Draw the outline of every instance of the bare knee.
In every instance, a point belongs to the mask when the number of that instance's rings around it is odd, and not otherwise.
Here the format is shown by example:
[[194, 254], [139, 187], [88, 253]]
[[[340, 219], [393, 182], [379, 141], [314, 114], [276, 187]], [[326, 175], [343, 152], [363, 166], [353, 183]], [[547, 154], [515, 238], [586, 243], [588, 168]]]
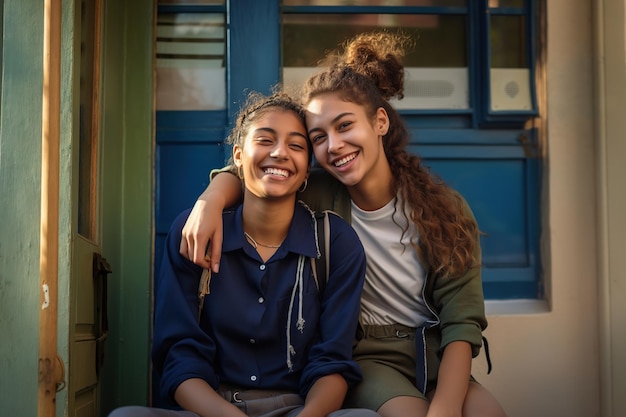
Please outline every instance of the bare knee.
[[111, 412], [107, 417], [148, 417], [152, 415], [150, 408], [139, 406], [125, 406], [116, 409]]
[[503, 408], [494, 396], [483, 386], [475, 382], [470, 382], [463, 407], [463, 417], [506, 417], [506, 414]]
[[423, 417], [427, 415], [429, 403], [425, 400], [420, 398], [408, 396], [399, 396], [386, 401], [377, 411], [381, 417]]

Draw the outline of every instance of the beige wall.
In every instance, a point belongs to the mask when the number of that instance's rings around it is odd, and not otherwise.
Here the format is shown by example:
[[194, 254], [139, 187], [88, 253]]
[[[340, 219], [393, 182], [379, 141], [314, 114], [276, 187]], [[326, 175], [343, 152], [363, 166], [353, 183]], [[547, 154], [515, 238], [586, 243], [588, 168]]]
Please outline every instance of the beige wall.
[[603, 0], [596, 5], [596, 72], [597, 134], [599, 241], [599, 255], [601, 362], [602, 375], [601, 386], [602, 416], [626, 416], [626, 333], [623, 328], [626, 318], [626, 261], [626, 218], [626, 195], [624, 183], [626, 176], [626, 94], [626, 0]]
[[543, 302], [488, 302], [490, 325], [486, 333], [489, 339], [494, 370], [489, 376], [484, 375], [484, 360], [474, 360], [474, 374], [499, 398], [510, 417], [588, 417], [601, 416], [600, 389], [601, 373], [598, 286], [600, 275], [598, 263], [602, 256], [598, 239], [606, 239], [598, 235], [599, 211], [597, 204], [598, 168], [604, 162], [596, 157], [598, 139], [594, 114], [594, 23], [592, 18], [597, 1], [550, 0], [546, 2], [547, 22], [546, 30], [545, 101], [542, 111], [547, 157], [544, 164], [543, 239], [544, 274], [548, 290], [548, 299]]

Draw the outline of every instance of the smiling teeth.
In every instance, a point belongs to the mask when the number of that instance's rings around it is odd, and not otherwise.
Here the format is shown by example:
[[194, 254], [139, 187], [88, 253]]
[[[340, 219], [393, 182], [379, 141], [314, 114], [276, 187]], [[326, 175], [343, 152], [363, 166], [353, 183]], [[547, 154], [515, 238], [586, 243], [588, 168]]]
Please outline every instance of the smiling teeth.
[[266, 174], [283, 176], [284, 177], [288, 177], [289, 175], [288, 171], [280, 169], [274, 168], [266, 168], [264, 171]]
[[352, 154], [343, 158], [342, 158], [334, 163], [335, 167], [339, 167], [346, 164], [356, 158], [356, 154]]

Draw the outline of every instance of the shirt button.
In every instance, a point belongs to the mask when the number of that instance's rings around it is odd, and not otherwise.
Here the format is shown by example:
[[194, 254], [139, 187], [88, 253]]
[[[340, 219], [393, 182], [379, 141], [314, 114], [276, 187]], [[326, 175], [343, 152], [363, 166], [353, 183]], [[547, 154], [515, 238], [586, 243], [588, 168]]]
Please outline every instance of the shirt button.
[[257, 376], [253, 375], [250, 377], [250, 380], [254, 382], [255, 381], [257, 380]]
[[248, 341], [252, 344], [255, 344], [256, 343], [255, 339], [251, 339]]
[[260, 270], [264, 271], [266, 269], [266, 265], [265, 264], [261, 264], [263, 265], [260, 265]]
[[259, 297], [258, 299], [258, 303], [262, 304], [264, 302], [264, 298], [263, 297]]

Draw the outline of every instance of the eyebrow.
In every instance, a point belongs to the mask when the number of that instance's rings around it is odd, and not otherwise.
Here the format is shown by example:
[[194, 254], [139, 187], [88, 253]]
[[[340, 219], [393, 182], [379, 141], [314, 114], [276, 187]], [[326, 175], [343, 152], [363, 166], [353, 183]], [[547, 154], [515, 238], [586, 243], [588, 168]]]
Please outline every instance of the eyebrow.
[[[345, 113], [341, 113], [331, 120], [331, 124], [333, 124], [335, 123], [342, 118], [347, 115], [354, 115], [354, 113], [350, 112], [343, 112]], [[323, 130], [320, 128], [316, 127], [309, 130], [308, 133], [309, 136], [314, 132], [318, 130]]]

